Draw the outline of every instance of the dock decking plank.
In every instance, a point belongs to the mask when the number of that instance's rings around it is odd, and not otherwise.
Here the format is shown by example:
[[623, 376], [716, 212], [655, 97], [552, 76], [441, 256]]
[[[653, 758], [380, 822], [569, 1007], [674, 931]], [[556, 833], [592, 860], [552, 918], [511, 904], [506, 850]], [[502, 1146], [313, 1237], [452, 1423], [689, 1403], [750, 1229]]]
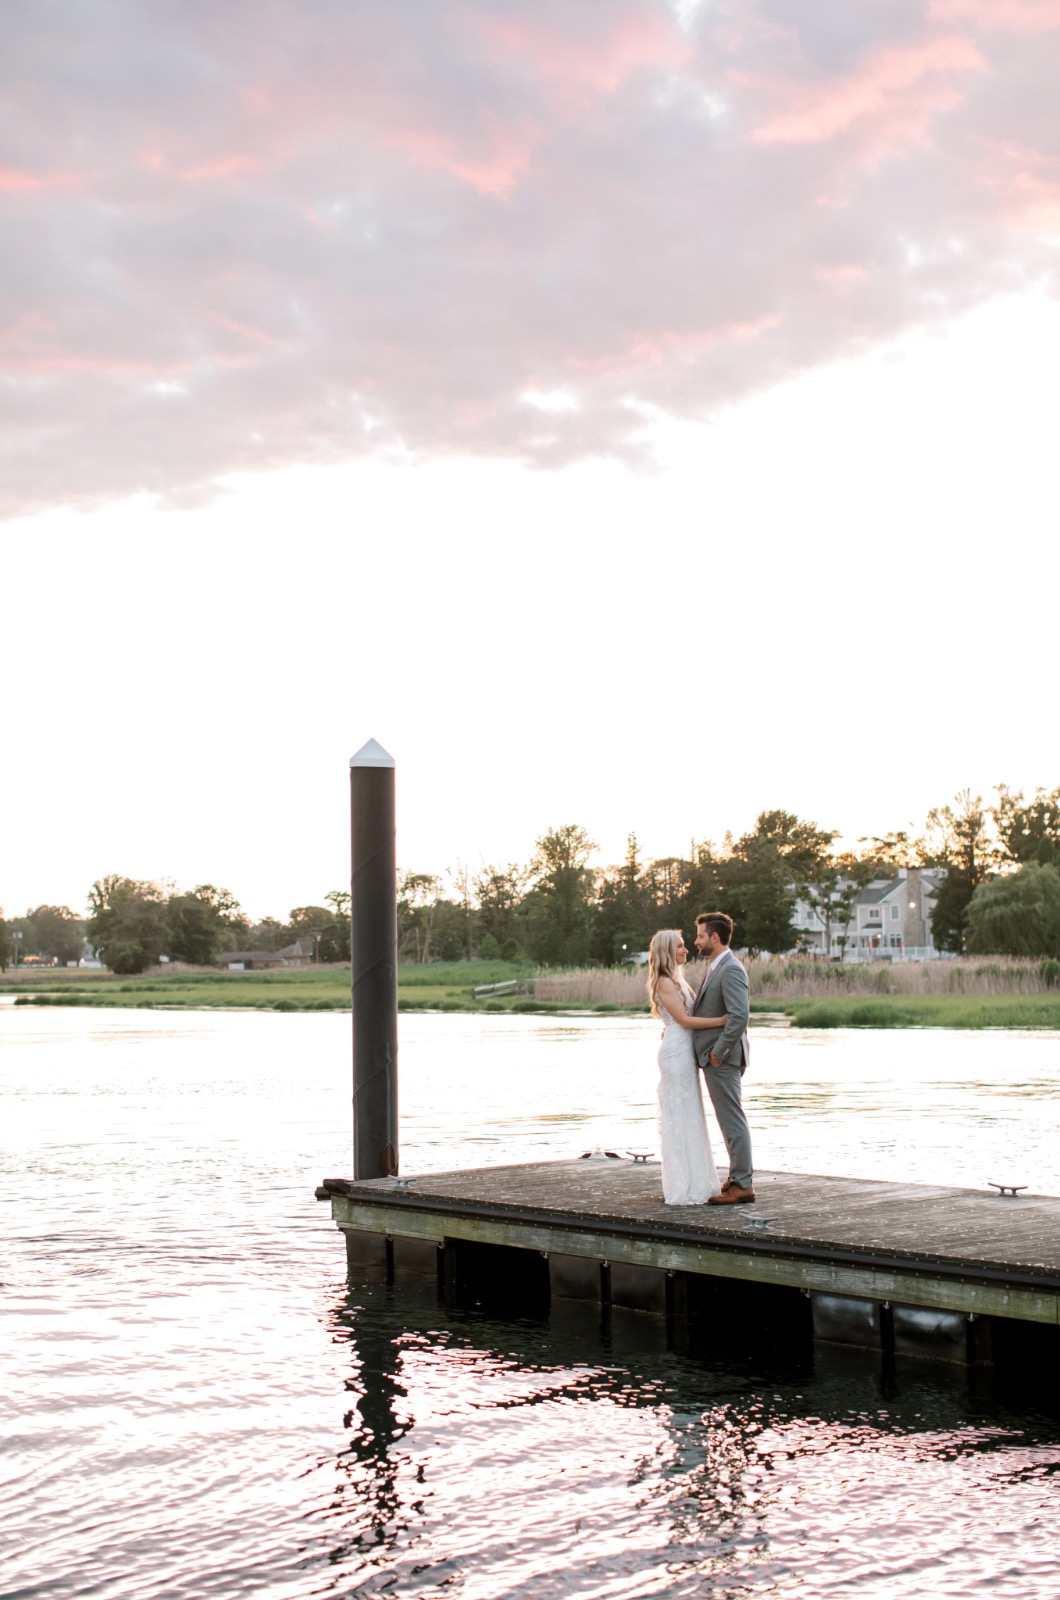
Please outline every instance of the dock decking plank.
[[424, 1174], [409, 1180], [407, 1189], [388, 1179], [328, 1182], [338, 1225], [428, 1237], [448, 1234], [659, 1266], [804, 1285], [809, 1291], [904, 1297], [912, 1302], [1060, 1322], [1060, 1197], [1022, 1195], [1014, 1198], [983, 1191], [818, 1175], [768, 1172], [756, 1175], [757, 1204], [737, 1207], [669, 1207], [661, 1199], [659, 1165], [596, 1159], [537, 1163]]

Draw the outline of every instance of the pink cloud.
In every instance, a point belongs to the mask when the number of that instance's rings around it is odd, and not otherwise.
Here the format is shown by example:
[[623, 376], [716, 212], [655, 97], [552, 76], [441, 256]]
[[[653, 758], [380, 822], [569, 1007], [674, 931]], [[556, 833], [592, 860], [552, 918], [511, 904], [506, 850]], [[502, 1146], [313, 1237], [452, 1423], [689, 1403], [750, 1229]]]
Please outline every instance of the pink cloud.
[[918, 45], [889, 47], [879, 50], [853, 72], [829, 83], [808, 85], [788, 84], [763, 85], [773, 98], [788, 102], [784, 108], [756, 127], [751, 137], [758, 143], [812, 143], [831, 139], [864, 120], [882, 115], [902, 121], [908, 118], [920, 128], [925, 110], [949, 110], [961, 100], [949, 79], [985, 70], [986, 62], [974, 42], [958, 34], [934, 37]]
[[44, 173], [32, 172], [0, 166], [0, 193], [16, 194], [37, 192], [50, 189], [74, 187], [78, 182], [76, 175], [70, 172]]
[[639, 8], [635, 11], [611, 13], [598, 34], [577, 34], [568, 29], [544, 26], [532, 10], [526, 15], [480, 15], [478, 29], [499, 54], [528, 65], [532, 73], [568, 94], [615, 95], [634, 74], [662, 67], [676, 67], [689, 56], [689, 45], [676, 27], [662, 15]]
[[625, 365], [628, 371], [644, 370], [645, 365], [653, 366], [673, 362], [686, 367], [696, 363], [725, 344], [742, 344], [758, 340], [778, 327], [780, 319], [776, 313], [770, 313], [753, 320], [722, 325], [706, 330], [692, 338], [686, 329], [678, 328], [641, 335], [632, 340], [625, 354]]
[[[0, 204], [17, 211], [0, 267], [6, 330], [0, 337], [0, 510], [85, 502], [146, 488], [173, 499], [208, 494], [217, 476], [398, 446], [424, 456], [459, 452], [554, 463], [641, 450], [637, 402], [689, 418], [1022, 285], [1056, 282], [1060, 140], [1055, 114], [1060, 38], [1045, 27], [1060, 1], [860, 0], [842, 14], [798, 0], [715, 0], [678, 31], [671, 0], [485, 0], [290, 9], [229, 0], [221, 7], [156, 7], [110, 0], [115, 49], [99, 54], [88, 9], [56, 0], [65, 28], [43, 29], [37, 7], [16, 8], [0, 74], [8, 116]], [[519, 401], [527, 389], [577, 393], [578, 405], [546, 416]]]
[[245, 155], [234, 154], [226, 157], [215, 157], [180, 169], [178, 175], [182, 182], [195, 183], [221, 180], [233, 176], [240, 176], [259, 172], [264, 164], [261, 159]]
[[479, 193], [503, 199], [508, 196], [518, 181], [529, 169], [539, 134], [533, 127], [518, 128], [495, 122], [489, 132], [490, 152], [477, 157], [459, 154], [451, 137], [440, 128], [406, 126], [391, 132], [384, 141], [415, 163], [429, 169], [446, 173]]
[[248, 324], [219, 312], [213, 311], [208, 313], [210, 320], [225, 331], [259, 346], [275, 346], [280, 343], [276, 336], [263, 329]]
[[1060, 156], [1047, 157], [1038, 152], [1015, 143], [1009, 142], [987, 148], [984, 158], [984, 177], [997, 197], [1001, 215], [1012, 229], [1035, 235], [1042, 233], [1055, 237], [1060, 236]]
[[1060, 28], [1060, 3], [1056, 0], [930, 0], [928, 15], [931, 21], [946, 22], [968, 22], [988, 31], [1004, 31], [1019, 34], [1032, 34], [1052, 31]]
[[61, 373], [82, 373], [159, 378], [174, 375], [176, 368], [164, 369], [143, 352], [131, 350], [120, 354], [102, 329], [95, 341], [72, 335], [59, 319], [42, 313], [26, 312], [0, 331], [0, 369], [30, 375]]
[[815, 270], [815, 276], [821, 283], [840, 288], [848, 287], [861, 283], [869, 276], [868, 270], [863, 264], [849, 262], [818, 266]]
[[1060, 234], [1060, 182], [1043, 178], [1033, 172], [1021, 171], [1013, 174], [1009, 187], [1010, 198], [1013, 203], [1012, 210], [1020, 225], [1033, 233], [1048, 232], [1054, 235]]

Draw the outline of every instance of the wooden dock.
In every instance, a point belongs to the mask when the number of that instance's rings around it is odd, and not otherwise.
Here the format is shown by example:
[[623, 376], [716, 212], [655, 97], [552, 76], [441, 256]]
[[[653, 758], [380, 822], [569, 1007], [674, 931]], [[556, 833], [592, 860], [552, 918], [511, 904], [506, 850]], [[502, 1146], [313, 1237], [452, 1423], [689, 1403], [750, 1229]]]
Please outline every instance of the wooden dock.
[[1000, 1321], [1060, 1328], [1060, 1198], [786, 1173], [756, 1174], [757, 1204], [737, 1207], [668, 1207], [661, 1200], [658, 1164], [596, 1158], [429, 1174], [410, 1179], [326, 1180], [318, 1193], [331, 1199], [333, 1218], [346, 1237], [351, 1265], [382, 1264], [395, 1276], [474, 1260], [475, 1249], [487, 1274], [540, 1283], [547, 1262], [547, 1294], [676, 1315], [695, 1305], [697, 1294], [724, 1286], [730, 1304], [738, 1286], [778, 1292], [777, 1309], [795, 1293], [808, 1300], [815, 1336], [841, 1342], [903, 1348], [965, 1360], [989, 1360], [991, 1326]]

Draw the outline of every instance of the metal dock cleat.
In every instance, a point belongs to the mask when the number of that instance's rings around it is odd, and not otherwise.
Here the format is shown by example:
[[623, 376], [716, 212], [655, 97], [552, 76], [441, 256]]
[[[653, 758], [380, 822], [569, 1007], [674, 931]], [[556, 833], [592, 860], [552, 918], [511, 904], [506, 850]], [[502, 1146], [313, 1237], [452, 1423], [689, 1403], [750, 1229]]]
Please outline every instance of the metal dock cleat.
[[1026, 1184], [1022, 1185], [1002, 1184], [988, 1181], [989, 1186], [999, 1190], [999, 1197], [1017, 1197], [1020, 1192], [1029, 1187]]
[[641, 1151], [627, 1150], [626, 1154], [631, 1157], [634, 1163], [646, 1164], [654, 1153], [649, 1151]]
[[750, 1230], [763, 1230], [778, 1219], [774, 1217], [751, 1216], [745, 1214], [744, 1220]]

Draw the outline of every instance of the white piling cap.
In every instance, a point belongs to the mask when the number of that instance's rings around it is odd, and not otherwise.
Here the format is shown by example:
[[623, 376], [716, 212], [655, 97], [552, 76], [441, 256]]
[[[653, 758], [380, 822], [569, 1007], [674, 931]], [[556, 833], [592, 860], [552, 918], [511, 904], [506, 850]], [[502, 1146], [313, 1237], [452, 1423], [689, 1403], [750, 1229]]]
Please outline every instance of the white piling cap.
[[370, 739], [359, 751], [350, 758], [350, 767], [395, 767], [395, 760], [375, 739]]

